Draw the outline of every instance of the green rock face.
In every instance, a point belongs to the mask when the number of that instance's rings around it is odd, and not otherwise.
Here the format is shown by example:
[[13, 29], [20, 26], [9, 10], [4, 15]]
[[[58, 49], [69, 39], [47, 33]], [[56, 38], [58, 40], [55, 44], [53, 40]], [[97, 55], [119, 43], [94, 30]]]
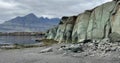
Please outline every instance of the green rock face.
[[77, 17], [76, 16], [73, 16], [69, 17], [63, 17], [61, 21], [59, 27], [58, 25], [57, 33], [54, 39], [60, 42], [66, 42], [71, 41], [72, 43], [72, 33], [74, 25], [75, 22]]
[[109, 2], [100, 6], [99, 6], [93, 10], [90, 17], [89, 23], [88, 26], [89, 24], [87, 32], [87, 38], [92, 39], [101, 39], [107, 37], [108, 33], [109, 33], [110, 25], [110, 19], [112, 15], [113, 14], [111, 14], [114, 9], [116, 5], [115, 6], [116, 2], [114, 0], [113, 2]]
[[119, 17], [120, 13], [120, 1], [116, 0], [116, 1], [109, 2], [95, 8], [91, 10], [88, 10], [83, 13], [76, 16], [65, 17], [64, 16], [61, 20], [58, 26], [58, 27], [52, 29], [47, 32], [46, 37], [48, 39], [52, 39], [56, 40], [60, 42], [81, 42], [83, 40], [94, 39], [98, 39], [109, 38], [109, 35], [114, 32], [118, 33], [119, 35], [120, 33], [120, 15]]
[[78, 15], [76, 22], [74, 26], [74, 28], [72, 34], [72, 41], [74, 42], [78, 42], [82, 40], [82, 39], [86, 39], [88, 26], [89, 25], [89, 21], [91, 13], [92, 12], [86, 11], [85, 13]]

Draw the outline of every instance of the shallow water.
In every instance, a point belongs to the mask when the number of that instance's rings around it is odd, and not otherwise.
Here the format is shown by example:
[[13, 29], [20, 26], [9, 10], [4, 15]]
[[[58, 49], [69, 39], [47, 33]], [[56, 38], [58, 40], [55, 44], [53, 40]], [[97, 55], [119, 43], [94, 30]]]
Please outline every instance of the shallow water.
[[36, 43], [35, 39], [37, 38], [41, 38], [41, 36], [0, 36], [0, 44], [6, 43], [13, 44], [31, 44]]

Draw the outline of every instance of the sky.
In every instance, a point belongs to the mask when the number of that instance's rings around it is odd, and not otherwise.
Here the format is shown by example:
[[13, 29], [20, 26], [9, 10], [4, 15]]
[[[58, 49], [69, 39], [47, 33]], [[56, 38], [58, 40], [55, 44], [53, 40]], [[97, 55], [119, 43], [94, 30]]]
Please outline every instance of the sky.
[[0, 0], [0, 23], [4, 23], [2, 22], [9, 20], [18, 16], [24, 16], [30, 13], [33, 13], [39, 17], [43, 16], [44, 17], [54, 18], [55, 17], [70, 16], [79, 14], [85, 11], [86, 10], [92, 9], [93, 8], [106, 2], [110, 1], [112, 0]]

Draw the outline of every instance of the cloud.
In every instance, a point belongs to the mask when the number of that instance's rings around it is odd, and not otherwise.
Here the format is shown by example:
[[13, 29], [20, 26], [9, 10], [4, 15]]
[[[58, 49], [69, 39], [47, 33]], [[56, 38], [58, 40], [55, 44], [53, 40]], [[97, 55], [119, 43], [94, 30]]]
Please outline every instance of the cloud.
[[0, 0], [0, 8], [7, 9], [12, 9], [17, 6], [17, 3], [9, 2], [3, 1], [5, 0]]
[[88, 9], [91, 9], [106, 2], [110, 1], [112, 0], [0, 0], [0, 21], [3, 20], [5, 21], [17, 16], [22, 16], [26, 15], [30, 13], [33, 13], [40, 17], [40, 16], [51, 17], [49, 18], [54, 17], [58, 17], [67, 16], [76, 15]]

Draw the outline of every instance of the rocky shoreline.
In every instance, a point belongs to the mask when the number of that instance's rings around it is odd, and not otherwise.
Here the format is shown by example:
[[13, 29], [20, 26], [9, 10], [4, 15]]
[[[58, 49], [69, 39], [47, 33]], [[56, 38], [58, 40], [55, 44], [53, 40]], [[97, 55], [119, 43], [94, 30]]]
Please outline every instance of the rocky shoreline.
[[[41, 63], [120, 63], [120, 22], [120, 15], [119, 17], [120, 11], [120, 0], [113, 0], [113, 1], [106, 3], [95, 8], [91, 10], [87, 10], [83, 13], [80, 14], [76, 16], [65, 17], [67, 16], [62, 17], [62, 18], [58, 26], [47, 31], [44, 39], [38, 39], [35, 41], [43, 41], [38, 44], [24, 45], [20, 45], [16, 44], [12, 45], [5, 45], [2, 47], [0, 47], [1, 48], [0, 55], [0, 63]], [[11, 49], [9, 50], [4, 50], [6, 49]], [[33, 48], [36, 47], [38, 48]]]
[[[0, 47], [1, 50], [9, 50], [7, 49], [11, 50], [16, 49], [33, 48], [35, 47], [40, 48], [38, 47], [44, 48], [44, 47], [46, 48], [38, 51], [41, 53], [46, 53], [44, 54], [51, 52], [55, 54], [61, 54], [67, 56], [79, 57], [80, 55], [80, 57], [84, 56], [82, 57], [89, 56], [93, 56], [104, 57], [109, 56], [113, 53], [119, 53], [120, 51], [120, 42], [111, 42], [111, 40], [112, 39], [107, 38], [100, 40], [96, 40], [82, 41], [78, 43], [57, 43], [51, 42], [54, 40], [46, 40], [48, 43], [48, 41], [53, 43], [52, 44], [46, 45], [45, 44], [47, 43], [39, 42], [41, 43], [29, 44], [25, 45], [13, 44], [2, 44]], [[45, 42], [45, 39], [44, 40]]]
[[15, 49], [19, 49], [28, 48], [41, 47], [44, 45], [41, 43], [28, 44], [15, 44], [3, 43], [5, 44], [0, 44], [0, 49], [8, 50], [9, 48], [9, 50], [12, 49], [10, 50]]
[[[57, 48], [56, 52], [60, 53], [61, 51], [62, 53], [62, 54], [77, 53], [81, 54], [85, 56], [103, 56], [103, 57], [107, 55], [110, 55], [110, 53], [118, 52], [119, 54], [120, 50], [120, 43], [119, 42], [115, 42], [113, 43], [109, 41], [111, 40], [107, 38], [105, 39], [104, 39], [100, 41], [92, 41], [77, 43], [73, 44], [67, 43], [69, 44], [64, 44], [60, 46], [58, 47], [60, 48]], [[51, 47], [49, 48], [48, 48], [44, 50], [40, 51], [43, 52], [45, 53], [51, 51], [49, 52], [53, 51], [54, 52]]]
[[[120, 47], [119, 42], [115, 42], [115, 43], [108, 42], [108, 39], [105, 39], [100, 42], [97, 42], [91, 41], [84, 43], [85, 42], [81, 43], [77, 43], [73, 44], [74, 43], [68, 43], [54, 44], [51, 46], [46, 46], [34, 48], [17, 49], [5, 50], [0, 50], [0, 54], [1, 58], [0, 59], [0, 63], [8, 63], [6, 62], [13, 63], [119, 63], [120, 61]], [[14, 58], [14, 62], [13, 60]]]
[[46, 33], [40, 32], [0, 32], [0, 36], [44, 36], [45, 34]]

